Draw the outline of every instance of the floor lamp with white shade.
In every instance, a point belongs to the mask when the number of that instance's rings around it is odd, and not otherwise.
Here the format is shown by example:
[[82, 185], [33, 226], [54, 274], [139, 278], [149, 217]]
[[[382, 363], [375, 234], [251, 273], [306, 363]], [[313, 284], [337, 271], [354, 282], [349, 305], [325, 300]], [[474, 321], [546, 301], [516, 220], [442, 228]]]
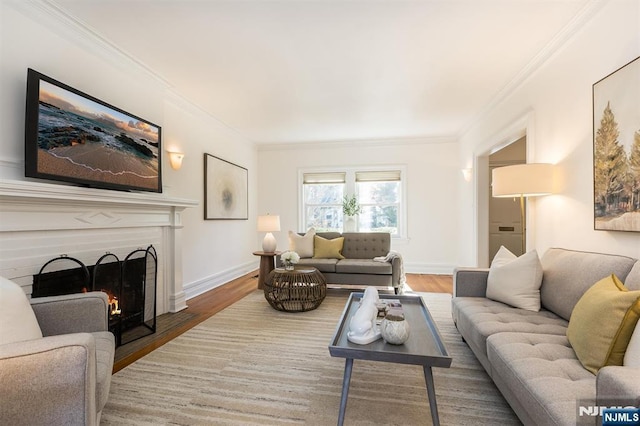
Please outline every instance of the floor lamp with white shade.
[[553, 194], [554, 188], [554, 165], [546, 163], [528, 163], [495, 168], [492, 172], [492, 196], [505, 198], [509, 197], [520, 198], [521, 229], [522, 235], [522, 253], [526, 252], [525, 233], [525, 217], [524, 198]]

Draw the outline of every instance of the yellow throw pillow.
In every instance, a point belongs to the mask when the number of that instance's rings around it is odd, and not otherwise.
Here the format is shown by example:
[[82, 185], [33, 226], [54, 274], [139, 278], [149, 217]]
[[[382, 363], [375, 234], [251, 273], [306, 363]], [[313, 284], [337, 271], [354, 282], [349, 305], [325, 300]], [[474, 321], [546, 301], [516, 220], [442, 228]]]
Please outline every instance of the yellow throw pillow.
[[585, 368], [595, 374], [602, 367], [609, 365], [622, 365], [625, 352], [640, 315], [640, 291], [629, 291], [614, 274], [599, 281], [583, 294], [572, 312], [567, 331], [567, 337], [578, 358]]
[[319, 236], [315, 235], [314, 238], [314, 253], [313, 258], [328, 259], [342, 259], [346, 258], [341, 254], [343, 247], [344, 241], [344, 237], [340, 237], [333, 239], [329, 240]]

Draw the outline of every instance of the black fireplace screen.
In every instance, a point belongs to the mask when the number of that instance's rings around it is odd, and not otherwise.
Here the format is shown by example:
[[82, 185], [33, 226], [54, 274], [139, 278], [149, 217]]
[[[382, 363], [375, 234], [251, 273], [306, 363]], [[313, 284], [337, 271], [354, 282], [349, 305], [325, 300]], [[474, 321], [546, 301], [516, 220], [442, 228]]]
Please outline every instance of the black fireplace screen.
[[47, 262], [34, 277], [32, 297], [41, 297], [92, 291], [103, 291], [108, 295], [110, 304], [109, 315], [109, 330], [114, 333], [117, 347], [156, 332], [157, 253], [152, 245], [145, 249], [137, 249], [130, 253], [122, 261], [114, 254], [106, 253], [94, 265], [86, 267], [80, 260], [63, 255]]

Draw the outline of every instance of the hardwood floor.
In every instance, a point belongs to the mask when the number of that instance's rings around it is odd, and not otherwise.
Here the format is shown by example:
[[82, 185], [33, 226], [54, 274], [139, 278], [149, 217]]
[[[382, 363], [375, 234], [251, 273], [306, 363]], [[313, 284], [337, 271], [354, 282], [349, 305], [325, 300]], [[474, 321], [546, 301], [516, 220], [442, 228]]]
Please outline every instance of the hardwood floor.
[[413, 291], [418, 292], [423, 292], [446, 293], [453, 294], [453, 280], [452, 275], [441, 275], [419, 274], [407, 274], [407, 282]]
[[[257, 289], [257, 273], [255, 271], [189, 300], [187, 309], [177, 313], [169, 313], [161, 315], [157, 318], [156, 333], [139, 339], [117, 348], [116, 352], [113, 373], [118, 371], [188, 330]], [[435, 292], [452, 294], [453, 284], [451, 275], [407, 274], [407, 283], [414, 292]]]

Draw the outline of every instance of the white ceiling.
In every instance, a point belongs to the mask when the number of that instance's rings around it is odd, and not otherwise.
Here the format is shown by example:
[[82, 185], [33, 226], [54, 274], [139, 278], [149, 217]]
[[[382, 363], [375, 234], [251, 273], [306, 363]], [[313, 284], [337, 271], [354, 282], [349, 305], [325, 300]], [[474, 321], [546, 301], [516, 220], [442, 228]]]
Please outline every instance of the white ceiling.
[[234, 1], [212, 0], [54, 0], [61, 10], [150, 69], [171, 85], [174, 91], [252, 141], [266, 143], [456, 137], [467, 129], [483, 111], [526, 76], [576, 23], [593, 0], [253, 0]]

